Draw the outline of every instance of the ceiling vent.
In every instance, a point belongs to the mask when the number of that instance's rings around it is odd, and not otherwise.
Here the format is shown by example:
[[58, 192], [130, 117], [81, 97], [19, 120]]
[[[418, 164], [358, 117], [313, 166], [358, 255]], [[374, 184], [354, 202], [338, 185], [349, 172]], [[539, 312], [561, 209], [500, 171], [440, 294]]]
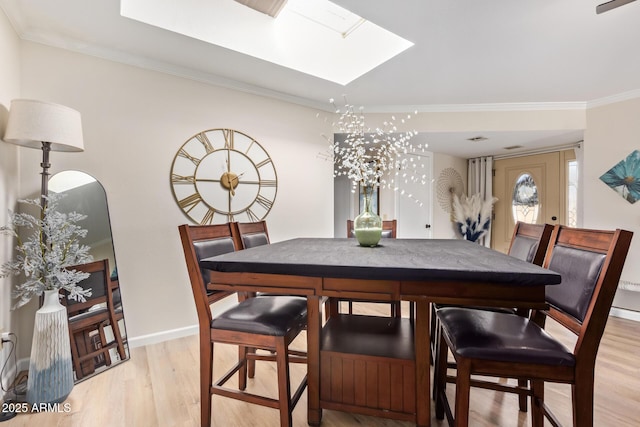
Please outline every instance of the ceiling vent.
[[511, 150], [519, 148], [523, 148], [523, 146], [519, 145], [512, 145], [514, 146], [502, 147], [506, 150]]
[[488, 139], [488, 138], [481, 136], [476, 136], [467, 139], [468, 141], [477, 142], [484, 141]]
[[636, 1], [634, 0], [612, 0], [607, 2], [606, 2], [597, 6], [596, 9], [596, 14], [600, 14], [621, 6]]
[[287, 0], [234, 0], [237, 2], [255, 10], [275, 18], [280, 12], [286, 4]]

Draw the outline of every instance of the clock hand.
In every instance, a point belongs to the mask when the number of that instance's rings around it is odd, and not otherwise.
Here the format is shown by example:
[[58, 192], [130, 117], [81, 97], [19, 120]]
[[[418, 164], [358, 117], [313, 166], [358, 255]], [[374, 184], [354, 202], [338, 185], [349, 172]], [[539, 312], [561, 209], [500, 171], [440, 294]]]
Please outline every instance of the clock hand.
[[[244, 174], [244, 172], [242, 172], [242, 173], [238, 175], [231, 179], [230, 184], [230, 193], [233, 197], [235, 194], [235, 188], [238, 184], [239, 182], [239, 178], [243, 176]], [[235, 186], [234, 184], [235, 181]]]

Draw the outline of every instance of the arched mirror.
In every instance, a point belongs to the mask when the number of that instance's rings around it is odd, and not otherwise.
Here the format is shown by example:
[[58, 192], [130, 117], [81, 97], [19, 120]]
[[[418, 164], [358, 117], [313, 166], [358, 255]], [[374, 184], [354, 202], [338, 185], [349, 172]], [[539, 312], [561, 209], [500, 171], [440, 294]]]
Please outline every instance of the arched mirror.
[[76, 382], [83, 380], [114, 366], [129, 358], [129, 352], [116, 258], [112, 238], [106, 193], [102, 185], [93, 177], [81, 171], [63, 171], [52, 176], [48, 183], [50, 193], [65, 194], [59, 201], [58, 209], [62, 212], [76, 212], [88, 216], [79, 225], [88, 230], [87, 237], [81, 241], [89, 247], [95, 263], [87, 264], [90, 277], [83, 282], [92, 289], [92, 294], [103, 298], [86, 304], [68, 304], [70, 323], [72, 354]]

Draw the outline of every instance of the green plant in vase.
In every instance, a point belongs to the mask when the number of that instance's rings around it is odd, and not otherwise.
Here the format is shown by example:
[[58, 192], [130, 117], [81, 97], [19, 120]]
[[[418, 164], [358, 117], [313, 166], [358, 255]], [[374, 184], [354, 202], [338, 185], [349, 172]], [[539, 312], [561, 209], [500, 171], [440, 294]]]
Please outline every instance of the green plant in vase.
[[10, 225], [0, 227], [0, 231], [15, 238], [17, 242], [15, 259], [4, 263], [0, 267], [0, 277], [21, 276], [21, 282], [15, 286], [13, 295], [17, 300], [14, 309], [23, 306], [34, 297], [44, 296], [43, 305], [36, 313], [28, 377], [27, 400], [30, 404], [59, 403], [65, 400], [73, 387], [73, 375], [66, 308], [59, 301], [61, 289], [67, 290], [68, 298], [83, 302], [92, 292], [77, 285], [90, 275], [67, 267], [92, 261], [88, 246], [80, 244], [79, 239], [86, 237], [87, 231], [76, 224], [87, 217], [74, 212], [68, 213], [57, 212], [57, 195], [46, 197], [47, 203], [42, 208], [39, 200], [19, 200], [24, 204], [40, 208], [39, 218], [30, 214], [10, 212]]

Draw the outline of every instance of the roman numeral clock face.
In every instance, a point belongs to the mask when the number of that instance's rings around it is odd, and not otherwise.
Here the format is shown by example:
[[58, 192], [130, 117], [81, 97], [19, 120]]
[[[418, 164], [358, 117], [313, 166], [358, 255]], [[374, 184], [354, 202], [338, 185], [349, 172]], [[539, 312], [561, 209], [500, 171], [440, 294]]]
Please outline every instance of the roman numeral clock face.
[[277, 177], [275, 168], [269, 155], [256, 140], [241, 132], [229, 129], [211, 129], [199, 133], [188, 140], [180, 147], [173, 161], [171, 172], [171, 184], [174, 196], [179, 206], [192, 221], [202, 224], [210, 224], [225, 223], [230, 221], [253, 222], [264, 219], [270, 211], [276, 198], [277, 188]]

